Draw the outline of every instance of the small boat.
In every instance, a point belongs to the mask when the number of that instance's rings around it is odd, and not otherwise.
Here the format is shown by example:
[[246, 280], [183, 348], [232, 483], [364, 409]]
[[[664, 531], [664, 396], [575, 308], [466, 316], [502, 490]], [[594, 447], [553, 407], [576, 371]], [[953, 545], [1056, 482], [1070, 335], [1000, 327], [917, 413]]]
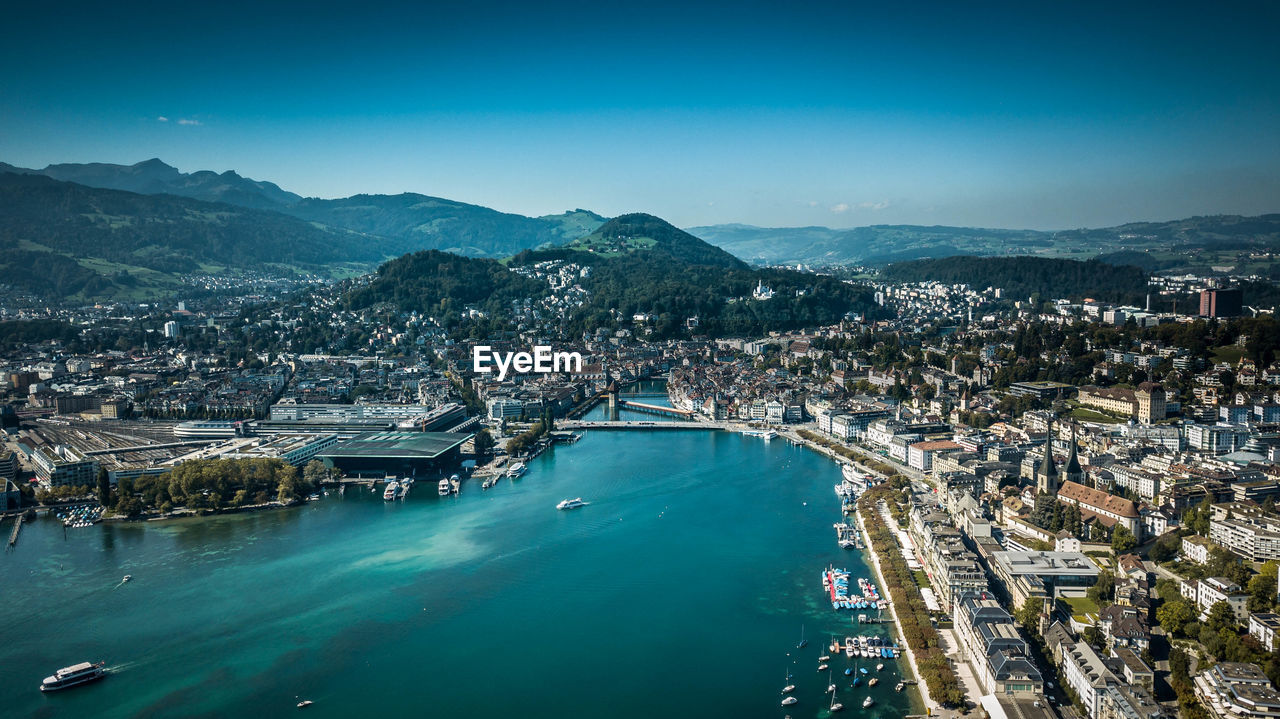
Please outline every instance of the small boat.
[[847, 657], [852, 658], [855, 656], [856, 650], [854, 639], [851, 637], [845, 637], [845, 652]]
[[829, 665], [825, 663], [823, 663], [818, 665], [817, 671], [820, 672], [828, 669]]
[[297, 708], [302, 709], [313, 705], [314, 702], [311, 700], [303, 700], [297, 704]]
[[452, 486], [448, 479], [441, 479], [438, 484], [438, 496], [446, 496], [452, 493]]
[[387, 485], [383, 493], [383, 500], [390, 501], [396, 499], [399, 488], [399, 483], [395, 480], [391, 480]]
[[904, 682], [899, 681], [895, 687], [895, 692], [900, 692], [904, 689], [905, 685]]
[[567, 510], [579, 508], [587, 505], [588, 503], [579, 498], [565, 499], [558, 503], [556, 508], [559, 510]]
[[866, 675], [870, 672], [864, 667], [859, 667], [858, 672], [862, 675]]
[[792, 696], [787, 696], [786, 698], [782, 699], [781, 704], [783, 706], [790, 706], [796, 704], [798, 701], [796, 697]]
[[851, 668], [846, 668], [844, 671], [845, 676], [850, 676], [854, 674], [854, 670]]
[[855, 688], [861, 685], [862, 681], [861, 676], [855, 676], [851, 684], [851, 687]]
[[796, 646], [797, 649], [802, 649], [806, 647], [808, 643], [804, 636], [804, 627], [802, 623], [802, 628], [801, 637], [799, 642]]
[[870, 707], [875, 703], [871, 696], [867, 696], [862, 704], [863, 708], [868, 708]]
[[817, 659], [821, 662], [825, 662], [830, 660], [830, 655], [822, 655]]
[[868, 686], [875, 687], [878, 683], [878, 677], [873, 677], [868, 681]]
[[92, 663], [88, 662], [84, 662], [59, 669], [55, 674], [45, 678], [40, 687], [41, 692], [49, 692], [61, 690], [88, 683], [102, 678], [105, 674], [105, 662]]
[[132, 580], [132, 576], [130, 575], [124, 575], [124, 576], [121, 581], [122, 584], [128, 582]]
[[882, 663], [878, 663], [876, 667], [876, 671], [878, 672], [883, 670], [884, 666], [884, 664]]

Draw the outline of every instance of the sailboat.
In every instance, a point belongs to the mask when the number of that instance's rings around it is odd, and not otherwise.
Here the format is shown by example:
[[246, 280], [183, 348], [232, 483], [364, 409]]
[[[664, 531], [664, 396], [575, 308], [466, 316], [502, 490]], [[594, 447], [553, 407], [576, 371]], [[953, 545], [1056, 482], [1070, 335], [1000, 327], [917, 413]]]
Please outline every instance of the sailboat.
[[836, 684], [832, 680], [832, 673], [829, 669], [829, 685], [826, 691], [829, 693], [834, 693], [836, 690]]
[[801, 637], [799, 642], [796, 646], [797, 649], [802, 649], [806, 647], [808, 642], [804, 637], [804, 626], [802, 623], [802, 628]]
[[781, 693], [784, 694], [788, 694], [795, 690], [795, 685], [790, 683], [789, 683], [792, 678], [792, 676], [788, 670], [784, 676], [784, 681], [788, 682], [784, 687]]
[[836, 701], [836, 692], [832, 691], [832, 696], [831, 703], [829, 707], [829, 712], [833, 713], [837, 712], [842, 711], [844, 707], [842, 703]]

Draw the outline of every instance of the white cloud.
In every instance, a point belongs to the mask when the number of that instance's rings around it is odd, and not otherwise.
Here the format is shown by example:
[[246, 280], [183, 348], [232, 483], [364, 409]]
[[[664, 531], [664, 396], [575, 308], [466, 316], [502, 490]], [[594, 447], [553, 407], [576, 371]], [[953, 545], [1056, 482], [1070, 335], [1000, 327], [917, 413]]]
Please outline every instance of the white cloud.
[[867, 209], [875, 211], [884, 209], [890, 206], [890, 202], [886, 200], [875, 202], [863, 202], [858, 204], [858, 209]]
[[814, 208], [818, 207], [819, 206], [819, 202], [815, 201], [810, 201], [807, 203], [809, 207]]
[[849, 210], [850, 206], [846, 203], [841, 202], [837, 204], [830, 207], [830, 211], [834, 213], [843, 213]]
[[159, 122], [168, 122], [169, 120], [170, 119], [165, 116], [159, 116], [155, 119]]
[[181, 118], [176, 121], [181, 125], [196, 126], [203, 125], [199, 120], [187, 118]]

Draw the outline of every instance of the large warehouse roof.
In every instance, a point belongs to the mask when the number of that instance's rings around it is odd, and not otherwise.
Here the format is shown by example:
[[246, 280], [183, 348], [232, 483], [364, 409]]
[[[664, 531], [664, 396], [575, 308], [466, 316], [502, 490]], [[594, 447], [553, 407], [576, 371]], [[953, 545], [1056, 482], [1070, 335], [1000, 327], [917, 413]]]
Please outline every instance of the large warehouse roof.
[[461, 445], [474, 435], [467, 433], [402, 432], [372, 432], [358, 435], [352, 439], [335, 445], [321, 452], [319, 456], [326, 457], [410, 458], [434, 459]]

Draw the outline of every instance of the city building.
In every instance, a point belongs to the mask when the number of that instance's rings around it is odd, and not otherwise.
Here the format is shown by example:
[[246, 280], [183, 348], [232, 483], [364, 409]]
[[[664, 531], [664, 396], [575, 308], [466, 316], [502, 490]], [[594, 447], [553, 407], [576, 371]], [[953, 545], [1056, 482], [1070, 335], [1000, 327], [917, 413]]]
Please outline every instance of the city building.
[[46, 487], [81, 485], [91, 485], [97, 482], [98, 462], [67, 445], [37, 447], [31, 455], [40, 483]]
[[1194, 678], [1195, 695], [1215, 719], [1277, 719], [1280, 715], [1280, 695], [1259, 666], [1247, 663], [1222, 662], [1211, 667]]
[[1280, 644], [1276, 643], [1280, 633], [1280, 615], [1272, 613], [1251, 613], [1249, 617], [1248, 628], [1249, 635], [1257, 639], [1266, 651], [1280, 651]]
[[1183, 597], [1193, 602], [1200, 611], [1200, 618], [1206, 618], [1213, 605], [1221, 601], [1227, 603], [1232, 609], [1238, 621], [1242, 624], [1246, 622], [1249, 614], [1247, 607], [1249, 595], [1244, 592], [1241, 586], [1223, 577], [1212, 577], [1199, 580], [1190, 579], [1181, 582], [1180, 591]]
[[985, 593], [965, 592], [956, 603], [953, 613], [954, 627], [962, 648], [981, 686], [985, 693], [1013, 697], [1035, 697], [1044, 694], [1043, 678], [1029, 656], [1026, 643], [1019, 634], [1009, 613], [991, 596]]
[[1201, 291], [1200, 298], [1200, 308], [1199, 315], [1203, 317], [1236, 317], [1242, 315], [1242, 291], [1236, 287], [1228, 289], [1206, 289]]
[[1028, 598], [1039, 597], [1051, 604], [1052, 600], [1060, 596], [1084, 596], [1100, 573], [1098, 567], [1083, 553], [1070, 552], [1006, 551], [991, 554], [990, 568], [994, 576], [1006, 589], [1014, 606], [1021, 606]]
[[373, 432], [358, 435], [352, 439], [337, 443], [320, 452], [318, 456], [328, 467], [335, 468], [351, 477], [431, 477], [455, 471], [461, 464], [460, 447], [475, 435], [465, 433], [405, 432]]
[[1215, 543], [1250, 561], [1259, 562], [1271, 560], [1280, 560], [1280, 515], [1267, 511], [1256, 505], [1235, 502], [1213, 505], [1213, 516], [1210, 526], [1210, 539]]

